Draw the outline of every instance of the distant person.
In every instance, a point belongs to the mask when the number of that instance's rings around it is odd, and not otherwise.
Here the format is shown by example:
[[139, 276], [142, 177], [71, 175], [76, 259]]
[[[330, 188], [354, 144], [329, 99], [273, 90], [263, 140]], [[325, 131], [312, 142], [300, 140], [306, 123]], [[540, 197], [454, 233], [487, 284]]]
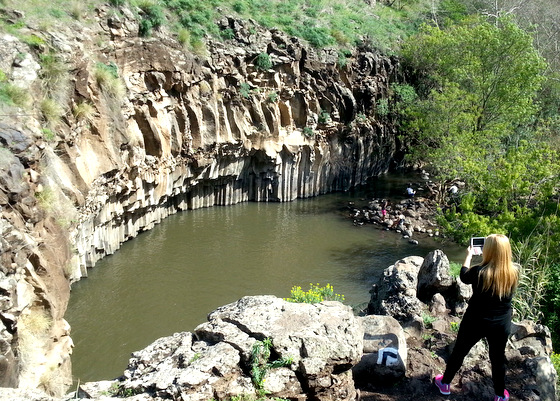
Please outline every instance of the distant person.
[[509, 401], [509, 392], [505, 388], [505, 348], [510, 333], [512, 313], [511, 301], [513, 293], [518, 283], [518, 270], [512, 261], [512, 253], [509, 240], [506, 236], [499, 234], [493, 234], [486, 237], [483, 248], [481, 265], [470, 267], [474, 247], [469, 246], [465, 260], [460, 273], [461, 282], [473, 285], [473, 294], [469, 301], [468, 307], [462, 320], [454, 348], [449, 358], [444, 374], [439, 374], [434, 378], [434, 382], [442, 395], [450, 395], [450, 384], [462, 364], [465, 357], [473, 346], [482, 338], [486, 338], [489, 350], [489, 355], [492, 367], [492, 377], [495, 394], [494, 401]]
[[412, 184], [409, 183], [407, 188], [406, 190], [408, 197], [413, 198], [416, 192], [412, 187]]
[[382, 211], [381, 209], [382, 215], [382, 219], [384, 222], [387, 214], [387, 210], [388, 202], [387, 200], [383, 200], [382, 207]]

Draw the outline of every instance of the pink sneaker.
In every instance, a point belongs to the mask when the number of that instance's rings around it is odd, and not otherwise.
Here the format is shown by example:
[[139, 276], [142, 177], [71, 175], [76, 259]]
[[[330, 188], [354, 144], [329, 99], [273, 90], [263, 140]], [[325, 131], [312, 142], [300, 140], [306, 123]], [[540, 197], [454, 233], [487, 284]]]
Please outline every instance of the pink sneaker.
[[510, 398], [509, 393], [508, 391], [504, 389], [504, 395], [505, 396], [501, 397], [497, 395], [494, 397], [494, 401], [509, 401]]
[[439, 375], [435, 376], [434, 381], [435, 384], [438, 388], [441, 394], [446, 395], [450, 395], [450, 384], [446, 384], [442, 383], [443, 375]]

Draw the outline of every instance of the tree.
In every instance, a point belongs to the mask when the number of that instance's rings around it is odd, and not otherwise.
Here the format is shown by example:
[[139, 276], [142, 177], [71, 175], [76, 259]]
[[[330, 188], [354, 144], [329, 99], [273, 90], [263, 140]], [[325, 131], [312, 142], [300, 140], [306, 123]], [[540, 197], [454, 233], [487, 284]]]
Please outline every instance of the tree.
[[506, 147], [516, 135], [517, 128], [529, 122], [538, 110], [534, 98], [541, 84], [546, 64], [532, 45], [532, 38], [509, 19], [500, 20], [498, 25], [477, 18], [466, 20], [445, 30], [435, 27], [426, 26], [403, 46], [404, 64], [416, 78], [416, 86], [421, 99], [408, 108], [404, 125], [407, 136], [413, 146], [413, 157], [420, 160], [429, 160], [436, 172], [442, 174], [445, 179], [468, 175], [470, 170], [473, 181], [478, 168], [485, 166], [504, 153]]

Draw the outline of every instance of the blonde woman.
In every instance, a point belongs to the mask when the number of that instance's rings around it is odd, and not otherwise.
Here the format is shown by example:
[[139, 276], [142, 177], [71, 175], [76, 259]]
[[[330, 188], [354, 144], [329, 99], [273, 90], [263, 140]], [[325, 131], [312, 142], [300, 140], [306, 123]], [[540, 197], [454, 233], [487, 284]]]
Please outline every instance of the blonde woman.
[[469, 247], [460, 275], [461, 281], [473, 286], [473, 294], [461, 323], [456, 342], [443, 375], [438, 375], [433, 379], [441, 394], [450, 395], [450, 383], [462, 364], [465, 357], [473, 346], [482, 338], [486, 338], [488, 343], [490, 360], [492, 365], [492, 377], [495, 394], [494, 401], [509, 401], [509, 394], [505, 387], [505, 349], [510, 331], [512, 311], [511, 302], [513, 293], [518, 283], [518, 271], [512, 260], [512, 253], [509, 240], [506, 236], [499, 234], [493, 234], [486, 237], [482, 252], [482, 264], [470, 267], [474, 247]]

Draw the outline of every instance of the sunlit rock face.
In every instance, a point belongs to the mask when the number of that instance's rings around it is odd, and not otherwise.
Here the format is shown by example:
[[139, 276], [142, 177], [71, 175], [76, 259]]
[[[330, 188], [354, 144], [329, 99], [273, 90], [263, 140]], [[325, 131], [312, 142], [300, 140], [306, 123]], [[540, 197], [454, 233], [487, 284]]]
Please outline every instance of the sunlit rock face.
[[[335, 50], [317, 50], [278, 31], [263, 29], [251, 23], [225, 17], [218, 25], [234, 35], [224, 42], [208, 40], [204, 49], [194, 52], [181, 45], [165, 28], [148, 38], [138, 37], [138, 22], [132, 10], [100, 6], [89, 20], [67, 22], [47, 32], [26, 26], [26, 35], [36, 35], [38, 44], [32, 46], [7, 33], [0, 39], [0, 68], [8, 81], [29, 94], [28, 108], [12, 107], [5, 111], [0, 128], [0, 169], [0, 226], [2, 233], [0, 283], [0, 332], [2, 385], [29, 388], [45, 387], [51, 394], [61, 393], [69, 383], [71, 343], [68, 326], [63, 318], [70, 291], [69, 283], [80, 279], [101, 258], [116, 251], [123, 242], [150, 228], [176, 211], [251, 201], [289, 201], [349, 188], [388, 170], [399, 145], [390, 115], [378, 111], [379, 100], [387, 100], [390, 84], [398, 80], [398, 62], [364, 48], [342, 59]], [[33, 326], [28, 342], [27, 358], [22, 358], [23, 328]], [[15, 22], [25, 17], [16, 10], [5, 10]], [[60, 108], [49, 111], [42, 106], [46, 97]], [[51, 54], [55, 63], [50, 68], [39, 55]]]
[[289, 201], [349, 188], [386, 171], [396, 150], [396, 136], [391, 124], [373, 119], [377, 100], [387, 95], [389, 83], [398, 75], [395, 61], [370, 52], [358, 53], [346, 60], [345, 68], [338, 67], [338, 54], [308, 48], [297, 40], [276, 31], [266, 31], [250, 24], [226, 18], [220, 24], [234, 32], [235, 38], [224, 43], [208, 42], [208, 53], [202, 56], [193, 55], [172, 40], [162, 36], [150, 39], [137, 38], [123, 22], [116, 28], [100, 16], [100, 25], [114, 36], [111, 48], [102, 52], [105, 63], [115, 69], [124, 87], [121, 94], [110, 91], [96, 76], [95, 65], [87, 61], [79, 66], [76, 101], [95, 105], [97, 114], [88, 121], [75, 121], [61, 150], [70, 173], [63, 182], [68, 182], [67, 193], [76, 195], [74, 203], [81, 200], [79, 222], [73, 236], [77, 252], [72, 277], [77, 280], [102, 257], [115, 251], [122, 242], [151, 227], [170, 214], [182, 210], [252, 201]]

